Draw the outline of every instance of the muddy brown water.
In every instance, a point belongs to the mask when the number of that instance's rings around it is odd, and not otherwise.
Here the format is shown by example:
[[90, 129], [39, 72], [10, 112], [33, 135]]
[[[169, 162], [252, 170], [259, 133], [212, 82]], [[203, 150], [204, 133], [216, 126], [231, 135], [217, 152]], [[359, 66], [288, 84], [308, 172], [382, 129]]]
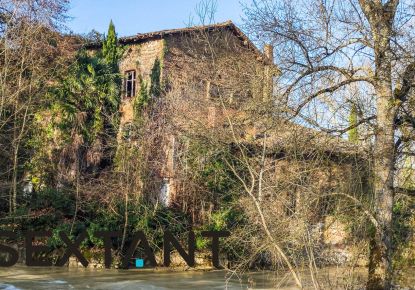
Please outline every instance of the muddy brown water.
[[[131, 270], [67, 268], [39, 268], [19, 266], [10, 268], [0, 268], [0, 289], [5, 290], [34, 289], [32, 290], [49, 289], [123, 289], [127, 290], [134, 289], [151, 289], [155, 290], [174, 289], [195, 289], [199, 290], [212, 289], [281, 289], [288, 290], [297, 288], [288, 273], [277, 274], [270, 271], [246, 273], [242, 275], [233, 274], [228, 271], [196, 271], [172, 272], [153, 270]], [[333, 267], [320, 269], [315, 279], [322, 289], [362, 289], [364, 284], [366, 269], [362, 268], [352, 270], [345, 268], [338, 268]], [[310, 275], [305, 272], [301, 275], [306, 289], [315, 289]], [[409, 282], [415, 284], [414, 272], [405, 275]]]

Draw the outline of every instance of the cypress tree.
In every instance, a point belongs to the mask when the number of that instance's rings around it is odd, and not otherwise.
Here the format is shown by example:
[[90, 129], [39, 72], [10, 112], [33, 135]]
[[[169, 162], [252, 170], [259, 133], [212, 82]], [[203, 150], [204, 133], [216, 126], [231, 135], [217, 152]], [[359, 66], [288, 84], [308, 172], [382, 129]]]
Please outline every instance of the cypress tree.
[[358, 130], [356, 125], [358, 121], [358, 115], [357, 108], [355, 104], [352, 104], [350, 113], [349, 118], [349, 126], [355, 126], [355, 127], [348, 131], [349, 142], [350, 141], [356, 144], [358, 141]]
[[103, 57], [107, 63], [115, 66], [117, 64], [118, 58], [117, 37], [117, 35], [115, 31], [115, 27], [111, 19], [108, 29], [108, 33], [103, 42], [102, 52], [103, 56]]

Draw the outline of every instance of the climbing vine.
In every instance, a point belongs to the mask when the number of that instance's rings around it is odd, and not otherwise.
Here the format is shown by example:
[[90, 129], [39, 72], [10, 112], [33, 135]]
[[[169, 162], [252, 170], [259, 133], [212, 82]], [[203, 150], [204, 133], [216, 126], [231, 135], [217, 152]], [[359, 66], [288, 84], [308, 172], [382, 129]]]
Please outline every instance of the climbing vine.
[[162, 71], [160, 59], [156, 58], [151, 71], [150, 76], [150, 87], [148, 87], [148, 83], [140, 76], [140, 88], [138, 94], [134, 100], [133, 105], [134, 115], [134, 119], [135, 123], [139, 123], [142, 116], [143, 110], [150, 105], [153, 100], [157, 98], [162, 94], [161, 77], [161, 69]]
[[156, 59], [153, 66], [153, 67], [151, 71], [150, 78], [150, 83], [151, 83], [149, 92], [150, 96], [155, 97], [159, 97], [161, 93], [161, 63], [159, 59], [157, 57]]

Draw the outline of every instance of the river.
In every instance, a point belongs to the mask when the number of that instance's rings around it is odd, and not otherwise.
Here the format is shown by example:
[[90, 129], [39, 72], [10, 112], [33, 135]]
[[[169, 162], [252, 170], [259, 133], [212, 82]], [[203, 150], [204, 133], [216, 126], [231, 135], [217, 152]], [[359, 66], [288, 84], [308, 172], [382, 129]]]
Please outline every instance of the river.
[[[239, 279], [236, 275], [228, 279], [229, 272], [223, 271], [216, 271], [204, 272], [200, 271], [178, 272], [153, 271], [141, 270], [98, 270], [77, 268], [73, 269], [63, 268], [29, 268], [23, 267], [0, 268], [0, 289], [6, 290], [29, 289], [33, 290], [54, 289], [122, 289], [126, 290], [133, 289], [197, 289], [199, 290], [210, 289], [275, 289], [275, 284], [272, 273], [268, 272], [261, 272], [251, 273]], [[288, 284], [286, 290], [291, 288]]]
[[[8, 268], [0, 268], [0, 290], [17, 290], [22, 289], [39, 290], [94, 289], [149, 289], [154, 290], [175, 289], [179, 290], [194, 289], [200, 290], [215, 289], [282, 289], [286, 290], [297, 289], [289, 274], [283, 273], [278, 275], [270, 271], [247, 273], [241, 276], [233, 275], [227, 271], [197, 271], [171, 272], [155, 270], [132, 270], [67, 268], [40, 268], [20, 266]], [[320, 269], [317, 278], [322, 289], [362, 289], [367, 270], [363, 268], [359, 269], [338, 268], [333, 267]], [[314, 289], [312, 280], [308, 275], [303, 273], [302, 280], [307, 289]], [[411, 275], [404, 275], [411, 278], [413, 284], [413, 271]]]

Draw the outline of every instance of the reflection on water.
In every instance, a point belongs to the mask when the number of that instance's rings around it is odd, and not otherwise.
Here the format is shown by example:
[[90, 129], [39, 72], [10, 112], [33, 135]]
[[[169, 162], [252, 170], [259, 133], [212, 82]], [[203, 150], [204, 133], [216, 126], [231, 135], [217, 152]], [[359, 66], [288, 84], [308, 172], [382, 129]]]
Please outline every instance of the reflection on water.
[[[216, 289], [282, 289], [286, 290], [297, 289], [291, 277], [287, 272], [278, 275], [274, 272], [261, 272], [247, 273], [242, 276], [233, 275], [226, 271], [214, 271], [206, 272], [198, 271], [176, 272], [169, 272], [153, 270], [115, 270], [72, 268], [41, 268], [19, 266], [8, 268], [0, 268], [0, 289], [8, 290], [27, 289], [35, 290], [44, 289], [126, 289], [167, 289], [195, 289], [199, 290]], [[313, 282], [308, 272], [302, 272], [301, 277], [306, 289], [314, 289], [316, 281], [323, 289], [358, 289], [363, 287], [367, 269], [356, 269], [331, 267], [320, 269]]]

